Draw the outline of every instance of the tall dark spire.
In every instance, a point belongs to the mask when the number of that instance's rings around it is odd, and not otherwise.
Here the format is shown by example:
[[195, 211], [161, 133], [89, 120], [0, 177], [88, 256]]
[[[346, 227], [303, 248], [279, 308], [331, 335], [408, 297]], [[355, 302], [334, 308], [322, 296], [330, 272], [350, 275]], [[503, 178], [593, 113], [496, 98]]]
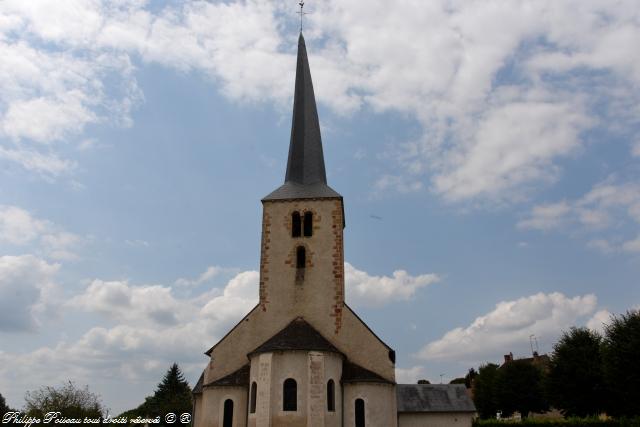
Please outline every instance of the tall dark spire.
[[285, 180], [285, 184], [267, 196], [264, 200], [296, 198], [337, 197], [342, 197], [327, 185], [319, 121], [306, 49], [304, 38], [301, 32], [298, 42], [296, 77], [290, 145]]
[[320, 130], [318, 117], [310, 70], [307, 55], [305, 43], [302, 33], [299, 34], [297, 62], [291, 136], [285, 182], [293, 182], [301, 184], [312, 184], [321, 182], [326, 184], [326, 178]]

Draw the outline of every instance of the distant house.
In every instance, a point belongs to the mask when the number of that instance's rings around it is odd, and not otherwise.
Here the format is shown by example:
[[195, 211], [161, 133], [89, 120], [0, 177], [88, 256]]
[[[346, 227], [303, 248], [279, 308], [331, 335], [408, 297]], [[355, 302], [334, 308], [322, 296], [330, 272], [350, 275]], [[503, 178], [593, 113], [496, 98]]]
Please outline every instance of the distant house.
[[476, 410], [472, 400], [463, 384], [396, 384], [397, 396], [398, 425], [403, 427], [434, 426], [471, 426]]
[[504, 357], [504, 363], [500, 366], [501, 368], [507, 364], [516, 360], [531, 363], [531, 364], [540, 368], [545, 371], [547, 371], [550, 363], [550, 358], [547, 354], [539, 355], [537, 351], [533, 351], [533, 357], [514, 359], [513, 353], [505, 354]]
[[[504, 361], [500, 368], [516, 360], [529, 363], [546, 372], [549, 370], [550, 358], [547, 354], [539, 355], [537, 351], [534, 351], [532, 357], [515, 359], [514, 360], [513, 353], [505, 354], [504, 357]], [[543, 413], [532, 413], [528, 416], [532, 418], [543, 418], [554, 419], [563, 418], [561, 412], [554, 408], [552, 408], [548, 411]], [[512, 417], [503, 419], [520, 419], [520, 415], [517, 411]]]

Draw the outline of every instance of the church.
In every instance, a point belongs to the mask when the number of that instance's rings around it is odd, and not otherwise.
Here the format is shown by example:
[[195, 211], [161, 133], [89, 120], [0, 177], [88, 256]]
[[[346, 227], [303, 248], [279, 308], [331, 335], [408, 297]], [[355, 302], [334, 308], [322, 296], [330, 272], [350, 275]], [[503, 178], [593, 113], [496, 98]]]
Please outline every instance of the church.
[[193, 391], [194, 402], [193, 419], [194, 427], [283, 427], [304, 426], [323, 427], [470, 426], [475, 409], [463, 385], [395, 384], [395, 351], [372, 331], [345, 301], [343, 233], [346, 223], [342, 196], [327, 184], [319, 122], [304, 37], [299, 35], [291, 136], [284, 184], [262, 199], [263, 206], [259, 290], [259, 302], [239, 323], [205, 353], [210, 359]]

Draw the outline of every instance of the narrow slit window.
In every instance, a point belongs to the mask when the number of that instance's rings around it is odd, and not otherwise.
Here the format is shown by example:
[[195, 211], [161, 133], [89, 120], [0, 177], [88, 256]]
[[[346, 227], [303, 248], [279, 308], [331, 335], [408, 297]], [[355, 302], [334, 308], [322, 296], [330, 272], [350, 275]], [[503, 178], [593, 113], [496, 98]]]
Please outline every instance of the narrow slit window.
[[300, 269], [304, 269], [306, 265], [306, 250], [304, 246], [298, 246], [296, 252], [296, 268]]
[[229, 399], [227, 399], [224, 403], [223, 426], [224, 427], [233, 427], [233, 413], [234, 405], [233, 400]]
[[308, 211], [304, 213], [304, 219], [303, 223], [304, 227], [304, 236], [307, 237], [311, 237], [313, 232], [313, 213]]
[[300, 237], [301, 235], [301, 231], [302, 223], [300, 213], [296, 211], [292, 213], [292, 237]]
[[327, 410], [331, 412], [335, 412], [335, 385], [334, 380], [330, 379], [327, 384]]
[[297, 411], [297, 384], [295, 380], [291, 378], [289, 378], [284, 381], [283, 388], [283, 411]]
[[365, 404], [364, 400], [359, 398], [360, 399], [356, 399], [355, 404], [355, 426], [358, 427], [365, 427]]
[[253, 413], [252, 414], [256, 412], [256, 406], [257, 390], [257, 386], [256, 382], [252, 382], [251, 388], [250, 399], [250, 413]]

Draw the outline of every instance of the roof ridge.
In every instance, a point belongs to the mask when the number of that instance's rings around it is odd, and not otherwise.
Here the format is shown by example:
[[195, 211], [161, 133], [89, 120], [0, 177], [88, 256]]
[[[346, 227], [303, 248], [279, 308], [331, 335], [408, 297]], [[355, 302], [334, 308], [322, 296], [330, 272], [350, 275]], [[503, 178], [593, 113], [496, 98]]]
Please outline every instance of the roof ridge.
[[334, 345], [301, 316], [295, 318], [282, 329], [275, 334], [248, 354], [250, 356], [255, 354], [275, 351], [290, 350], [309, 350], [333, 352], [342, 354]]

